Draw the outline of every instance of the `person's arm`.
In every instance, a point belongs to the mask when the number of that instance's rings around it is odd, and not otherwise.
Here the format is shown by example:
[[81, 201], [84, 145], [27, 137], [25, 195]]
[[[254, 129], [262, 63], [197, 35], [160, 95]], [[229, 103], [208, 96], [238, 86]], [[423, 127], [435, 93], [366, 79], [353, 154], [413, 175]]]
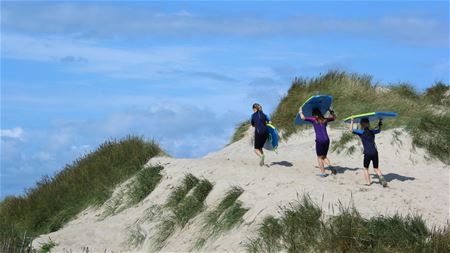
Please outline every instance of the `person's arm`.
[[358, 129], [353, 129], [354, 120], [352, 119], [350, 124], [349, 125], [349, 131], [354, 134], [360, 135], [364, 133], [364, 130]]
[[372, 131], [373, 134], [377, 134], [381, 132], [381, 129], [383, 124], [381, 118], [378, 123], [377, 128], [373, 130]]
[[352, 118], [351, 121], [349, 125], [349, 131], [352, 132], [353, 132], [353, 127], [354, 121]]
[[329, 109], [330, 115], [327, 119], [328, 122], [334, 121], [336, 118], [336, 116], [334, 110], [331, 108]]
[[299, 112], [300, 116], [302, 120], [305, 120], [306, 117], [304, 115], [302, 109], [302, 107], [300, 107]]
[[255, 127], [255, 122], [254, 124], [253, 115], [251, 118], [251, 126], [254, 127]]

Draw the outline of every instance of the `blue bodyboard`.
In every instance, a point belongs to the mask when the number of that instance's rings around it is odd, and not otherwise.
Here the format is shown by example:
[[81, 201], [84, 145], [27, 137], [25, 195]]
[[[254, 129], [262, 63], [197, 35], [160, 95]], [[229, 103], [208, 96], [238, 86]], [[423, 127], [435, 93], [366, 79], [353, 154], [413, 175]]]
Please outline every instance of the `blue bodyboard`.
[[269, 150], [273, 150], [277, 149], [278, 145], [278, 136], [277, 129], [272, 125], [271, 124], [267, 124], [266, 126], [269, 134], [268, 137], [268, 138], [264, 146], [265, 149]]
[[[318, 108], [321, 112], [324, 116], [331, 106], [333, 100], [333, 96], [323, 95], [317, 95], [309, 98], [302, 106], [302, 110], [305, 117], [312, 117], [312, 111], [316, 108]], [[295, 124], [297, 125], [301, 125], [307, 123], [307, 121], [302, 120], [299, 113], [296, 117], [295, 120]]]
[[346, 123], [350, 123], [352, 119], [353, 119], [355, 123], [360, 123], [361, 119], [365, 118], [369, 119], [370, 122], [372, 122], [388, 118], [396, 117], [398, 114], [395, 112], [368, 112], [370, 113], [366, 113], [355, 115], [350, 116], [344, 119], [345, 124]]

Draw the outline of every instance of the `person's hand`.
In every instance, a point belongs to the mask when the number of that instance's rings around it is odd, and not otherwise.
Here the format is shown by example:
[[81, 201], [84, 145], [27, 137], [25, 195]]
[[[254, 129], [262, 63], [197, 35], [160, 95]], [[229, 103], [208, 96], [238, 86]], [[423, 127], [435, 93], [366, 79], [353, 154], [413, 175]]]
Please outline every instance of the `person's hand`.
[[378, 126], [382, 126], [383, 125], [382, 120], [381, 118], [378, 123]]

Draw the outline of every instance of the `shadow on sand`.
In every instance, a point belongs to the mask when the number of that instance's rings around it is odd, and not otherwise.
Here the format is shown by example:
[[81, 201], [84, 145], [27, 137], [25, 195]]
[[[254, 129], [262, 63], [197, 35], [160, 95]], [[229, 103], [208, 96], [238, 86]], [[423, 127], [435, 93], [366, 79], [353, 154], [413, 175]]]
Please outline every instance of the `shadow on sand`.
[[392, 182], [390, 181], [398, 180], [402, 182], [407, 181], [411, 181], [415, 180], [415, 177], [410, 177], [404, 176], [394, 173], [390, 173], [383, 175], [387, 182]]
[[342, 174], [346, 172], [347, 171], [356, 171], [360, 168], [353, 168], [338, 166], [333, 166], [334, 170], [335, 169], [338, 174]]
[[274, 165], [278, 165], [286, 167], [291, 167], [294, 165], [290, 162], [286, 161], [281, 161], [279, 162], [273, 162], [270, 164], [271, 166]]

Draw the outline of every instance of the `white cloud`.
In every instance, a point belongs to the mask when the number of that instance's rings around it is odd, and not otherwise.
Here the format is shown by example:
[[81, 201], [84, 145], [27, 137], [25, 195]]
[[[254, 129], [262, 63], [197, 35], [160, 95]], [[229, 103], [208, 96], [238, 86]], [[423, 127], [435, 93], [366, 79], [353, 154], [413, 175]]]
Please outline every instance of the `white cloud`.
[[24, 135], [24, 130], [20, 127], [15, 127], [17, 128], [7, 129], [1, 129], [0, 132], [0, 136], [3, 138], [9, 138], [22, 140]]
[[73, 71], [84, 72], [106, 73], [112, 76], [126, 78], [132, 78], [155, 79], [168, 69], [176, 69], [174, 68], [189, 70], [195, 62], [195, 56], [204, 49], [185, 46], [179, 46], [165, 47], [161, 46], [142, 49], [125, 49], [109, 47], [99, 45], [92, 41], [78, 40], [73, 40], [57, 37], [53, 37], [43, 38], [17, 34], [2, 33], [2, 57], [6, 58], [32, 60], [42, 62], [57, 62], [66, 63], [70, 58], [70, 62], [67, 67]]
[[422, 45], [436, 45], [448, 47], [448, 25], [446, 20], [437, 20], [433, 16], [413, 15], [382, 16], [373, 18], [344, 18], [337, 16], [314, 16], [300, 12], [295, 16], [288, 16], [276, 19], [269, 19], [254, 12], [243, 15], [233, 14], [200, 16], [183, 10], [169, 13], [154, 10], [148, 7], [139, 8], [127, 7], [117, 7], [110, 5], [81, 4], [77, 3], [58, 3], [34, 5], [30, 4], [10, 4], [3, 5], [2, 26], [8, 30], [30, 33], [59, 34], [96, 38], [145, 37], [153, 38], [160, 36], [179, 37], [226, 36], [241, 36], [246, 37], [279, 35], [293, 37], [299, 37], [319, 35], [334, 36], [344, 36], [353, 35], [357, 38], [373, 37], [388, 38], [401, 43], [416, 43]]

